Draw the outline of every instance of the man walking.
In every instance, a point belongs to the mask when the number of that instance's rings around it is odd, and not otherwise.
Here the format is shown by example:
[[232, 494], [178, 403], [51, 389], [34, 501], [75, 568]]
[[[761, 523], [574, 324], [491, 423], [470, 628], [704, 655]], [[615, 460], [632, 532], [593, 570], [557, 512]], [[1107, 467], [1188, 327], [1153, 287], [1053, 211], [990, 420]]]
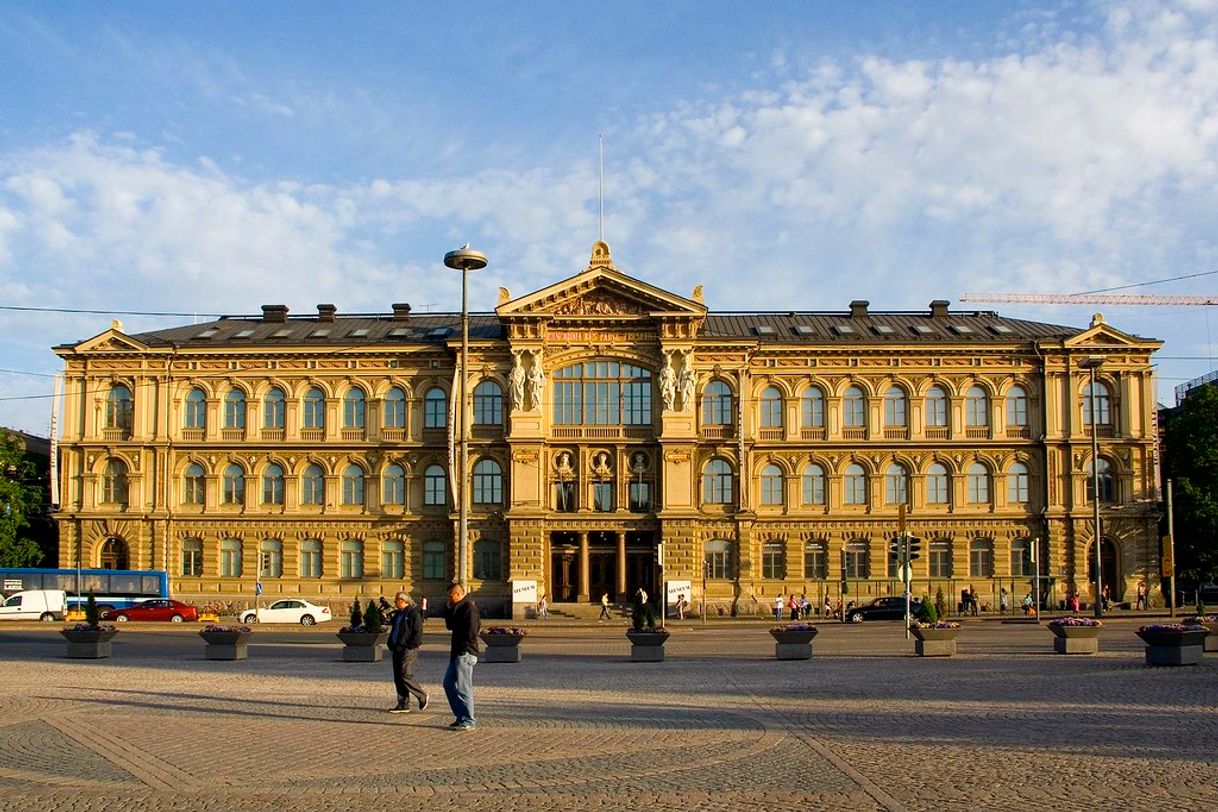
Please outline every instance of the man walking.
[[413, 670], [421, 644], [423, 620], [418, 608], [411, 602], [408, 593], [399, 590], [394, 599], [396, 611], [392, 617], [391, 630], [387, 643], [392, 655], [393, 673], [398, 699], [397, 705], [389, 710], [390, 713], [409, 713], [409, 696], [416, 697], [420, 711], [427, 709], [428, 695], [414, 677]]
[[478, 636], [480, 625], [480, 615], [475, 602], [467, 596], [460, 583], [453, 583], [448, 590], [448, 600], [444, 615], [446, 628], [451, 631], [450, 662], [442, 683], [455, 719], [449, 726], [456, 730], [472, 730], [476, 728], [474, 713], [473, 680], [473, 669], [479, 653]]
[[610, 612], [610, 603], [609, 594], [606, 592], [602, 594], [601, 601], [601, 612], [597, 622], [602, 622], [605, 620], [612, 620]]

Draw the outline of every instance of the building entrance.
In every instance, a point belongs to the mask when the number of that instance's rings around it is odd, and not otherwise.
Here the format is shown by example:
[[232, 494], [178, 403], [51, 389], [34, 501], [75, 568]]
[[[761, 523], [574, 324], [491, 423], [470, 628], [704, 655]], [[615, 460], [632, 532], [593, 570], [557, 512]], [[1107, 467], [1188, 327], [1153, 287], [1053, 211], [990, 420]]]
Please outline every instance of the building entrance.
[[640, 586], [651, 596], [657, 595], [659, 571], [655, 558], [654, 533], [647, 532], [589, 531], [555, 531], [550, 534], [549, 574], [547, 592], [551, 602], [599, 602], [602, 595], [608, 594], [611, 601], [628, 600]]

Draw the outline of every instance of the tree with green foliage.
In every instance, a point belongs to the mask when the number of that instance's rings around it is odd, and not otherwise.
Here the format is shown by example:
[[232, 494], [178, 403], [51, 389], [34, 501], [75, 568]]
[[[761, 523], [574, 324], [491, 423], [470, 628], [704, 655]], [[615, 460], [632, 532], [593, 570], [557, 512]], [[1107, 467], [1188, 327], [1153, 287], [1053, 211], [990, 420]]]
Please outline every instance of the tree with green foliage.
[[939, 614], [935, 606], [931, 601], [929, 596], [924, 596], [920, 604], [919, 620], [928, 623], [936, 623], [939, 619]]
[[366, 633], [379, 634], [383, 629], [380, 612], [379, 608], [374, 601], [370, 600], [369, 601], [363, 615], [363, 626]]
[[947, 602], [941, 586], [937, 588], [934, 604], [937, 619], [945, 619], [948, 615], [948, 611]]
[[28, 459], [22, 442], [18, 436], [6, 430], [0, 430], [0, 566], [7, 567], [31, 566], [43, 560], [43, 551], [26, 530], [31, 526], [31, 519], [40, 509], [43, 503], [42, 488], [37, 485], [37, 472], [34, 463]]
[[352, 603], [349, 615], [349, 628], [353, 629], [357, 629], [363, 626], [363, 614], [358, 598]]
[[1173, 501], [1176, 574], [1186, 582], [1196, 584], [1218, 580], [1218, 386], [1206, 385], [1191, 391], [1189, 395], [1166, 419], [1163, 431], [1165, 476], [1173, 481]]

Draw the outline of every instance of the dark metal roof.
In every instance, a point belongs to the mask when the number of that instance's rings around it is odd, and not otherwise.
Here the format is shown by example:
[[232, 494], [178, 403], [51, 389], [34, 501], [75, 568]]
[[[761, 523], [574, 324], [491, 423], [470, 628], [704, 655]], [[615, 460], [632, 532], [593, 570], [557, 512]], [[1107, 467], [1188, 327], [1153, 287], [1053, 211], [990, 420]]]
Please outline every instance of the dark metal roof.
[[[444, 344], [461, 336], [460, 314], [438, 313], [411, 316], [404, 320], [396, 320], [389, 316], [364, 315], [338, 316], [332, 321], [320, 321], [315, 317], [290, 317], [283, 322], [265, 321], [260, 317], [223, 317], [218, 320], [138, 334], [132, 337], [153, 346], [169, 344], [194, 347], [217, 346], [235, 347], [245, 344], [260, 346], [354, 346], [376, 344]], [[503, 340], [507, 333], [496, 314], [470, 314], [470, 340]]]

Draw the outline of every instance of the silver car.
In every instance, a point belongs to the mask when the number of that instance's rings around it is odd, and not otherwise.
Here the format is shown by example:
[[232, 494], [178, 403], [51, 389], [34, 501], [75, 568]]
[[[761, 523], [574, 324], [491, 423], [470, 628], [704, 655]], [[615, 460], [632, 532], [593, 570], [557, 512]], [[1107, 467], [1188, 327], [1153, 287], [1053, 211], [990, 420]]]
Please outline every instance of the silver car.
[[240, 621], [245, 624], [262, 623], [297, 623], [308, 626], [321, 622], [327, 622], [332, 619], [329, 607], [319, 606], [303, 599], [294, 598], [278, 600], [263, 608], [246, 610], [239, 615]]

